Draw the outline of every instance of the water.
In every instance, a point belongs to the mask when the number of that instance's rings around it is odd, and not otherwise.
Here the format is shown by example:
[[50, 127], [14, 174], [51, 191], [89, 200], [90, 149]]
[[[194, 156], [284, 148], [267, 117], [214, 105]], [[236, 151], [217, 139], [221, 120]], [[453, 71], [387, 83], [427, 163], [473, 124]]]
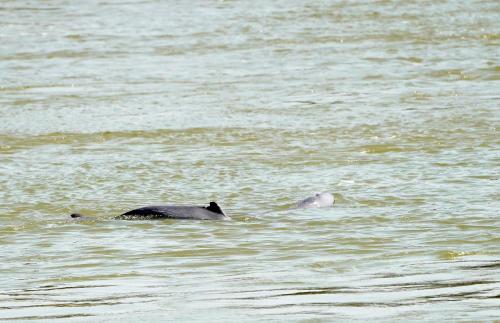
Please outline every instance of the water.
[[[500, 219], [499, 169], [500, 7], [497, 1], [318, 1], [314, 2], [170, 1], [1, 1], [0, 9], [0, 320], [132, 321], [219, 321], [444, 320], [495, 320], [500, 318]], [[109, 219], [132, 208], [152, 204], [205, 204], [212, 200], [219, 202], [234, 221], [118, 221]], [[288, 210], [295, 202], [318, 191], [333, 191], [338, 201], [333, 209]], [[86, 213], [91, 219], [78, 222], [68, 219], [71, 212]]]

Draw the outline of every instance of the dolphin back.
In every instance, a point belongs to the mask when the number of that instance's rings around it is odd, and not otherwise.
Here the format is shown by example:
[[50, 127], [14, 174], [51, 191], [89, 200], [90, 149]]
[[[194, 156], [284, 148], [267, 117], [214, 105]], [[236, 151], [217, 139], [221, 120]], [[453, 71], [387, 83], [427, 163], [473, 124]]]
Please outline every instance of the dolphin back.
[[209, 220], [224, 220], [229, 218], [215, 202], [210, 202], [209, 207], [197, 206], [181, 206], [171, 205], [149, 206], [132, 210], [115, 217], [115, 219], [186, 219]]
[[297, 204], [297, 208], [315, 208], [332, 207], [335, 201], [334, 197], [331, 193], [325, 192], [321, 193], [319, 193], [298, 202]]

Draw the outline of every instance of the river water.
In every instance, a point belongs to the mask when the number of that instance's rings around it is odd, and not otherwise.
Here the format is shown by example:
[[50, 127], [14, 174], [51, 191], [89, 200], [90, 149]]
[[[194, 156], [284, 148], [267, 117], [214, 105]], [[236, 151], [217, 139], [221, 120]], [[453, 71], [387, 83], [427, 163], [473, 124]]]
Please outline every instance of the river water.
[[[435, 1], [111, 1], [1, 1], [0, 13], [0, 320], [131, 321], [294, 321], [315, 322], [348, 320], [471, 321], [500, 319], [500, 135], [500, 4], [497, 0]], [[216, 200], [233, 221], [118, 221], [111, 218], [130, 209], [151, 204], [204, 204]], [[333, 191], [337, 201], [334, 209], [290, 210], [299, 200], [320, 191]], [[68, 218], [73, 211], [90, 217], [80, 222]]]

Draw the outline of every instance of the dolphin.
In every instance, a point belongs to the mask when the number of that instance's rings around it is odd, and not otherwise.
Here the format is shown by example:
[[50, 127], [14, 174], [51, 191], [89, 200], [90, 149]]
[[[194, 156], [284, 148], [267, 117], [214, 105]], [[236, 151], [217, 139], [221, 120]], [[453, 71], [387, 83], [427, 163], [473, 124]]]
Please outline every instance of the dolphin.
[[[210, 202], [208, 206], [193, 206], [169, 205], [147, 206], [131, 210], [113, 218], [122, 220], [135, 219], [139, 220], [142, 219], [184, 219], [207, 220], [228, 220], [231, 218], [225, 214], [216, 202]], [[71, 214], [71, 218], [84, 218], [84, 216], [78, 213]]]
[[313, 196], [307, 198], [298, 202], [296, 206], [298, 208], [314, 208], [333, 207], [335, 200], [333, 194], [326, 192], [321, 192], [323, 193], [318, 193]]
[[[141, 207], [124, 213], [118, 216], [114, 217], [114, 219], [130, 220], [133, 219], [142, 219], [146, 220], [155, 219], [184, 219], [207, 220], [229, 220], [232, 218], [227, 215], [224, 212], [216, 202], [210, 202], [208, 206], [194, 206], [172, 205], [162, 205]], [[333, 207], [335, 200], [333, 194], [326, 192], [322, 192], [306, 198], [298, 202], [295, 207], [299, 209], [308, 208], [318, 208]], [[77, 213], [71, 214], [71, 218], [86, 219], [84, 215]]]

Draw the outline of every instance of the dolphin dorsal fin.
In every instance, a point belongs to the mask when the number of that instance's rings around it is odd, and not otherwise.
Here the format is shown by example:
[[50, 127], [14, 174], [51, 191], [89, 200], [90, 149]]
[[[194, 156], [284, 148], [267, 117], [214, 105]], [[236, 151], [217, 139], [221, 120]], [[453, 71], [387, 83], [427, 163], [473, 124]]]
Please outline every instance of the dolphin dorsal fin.
[[213, 202], [210, 202], [208, 207], [206, 207], [206, 209], [212, 212], [220, 214], [225, 215], [224, 213], [217, 203], [212, 201]]

